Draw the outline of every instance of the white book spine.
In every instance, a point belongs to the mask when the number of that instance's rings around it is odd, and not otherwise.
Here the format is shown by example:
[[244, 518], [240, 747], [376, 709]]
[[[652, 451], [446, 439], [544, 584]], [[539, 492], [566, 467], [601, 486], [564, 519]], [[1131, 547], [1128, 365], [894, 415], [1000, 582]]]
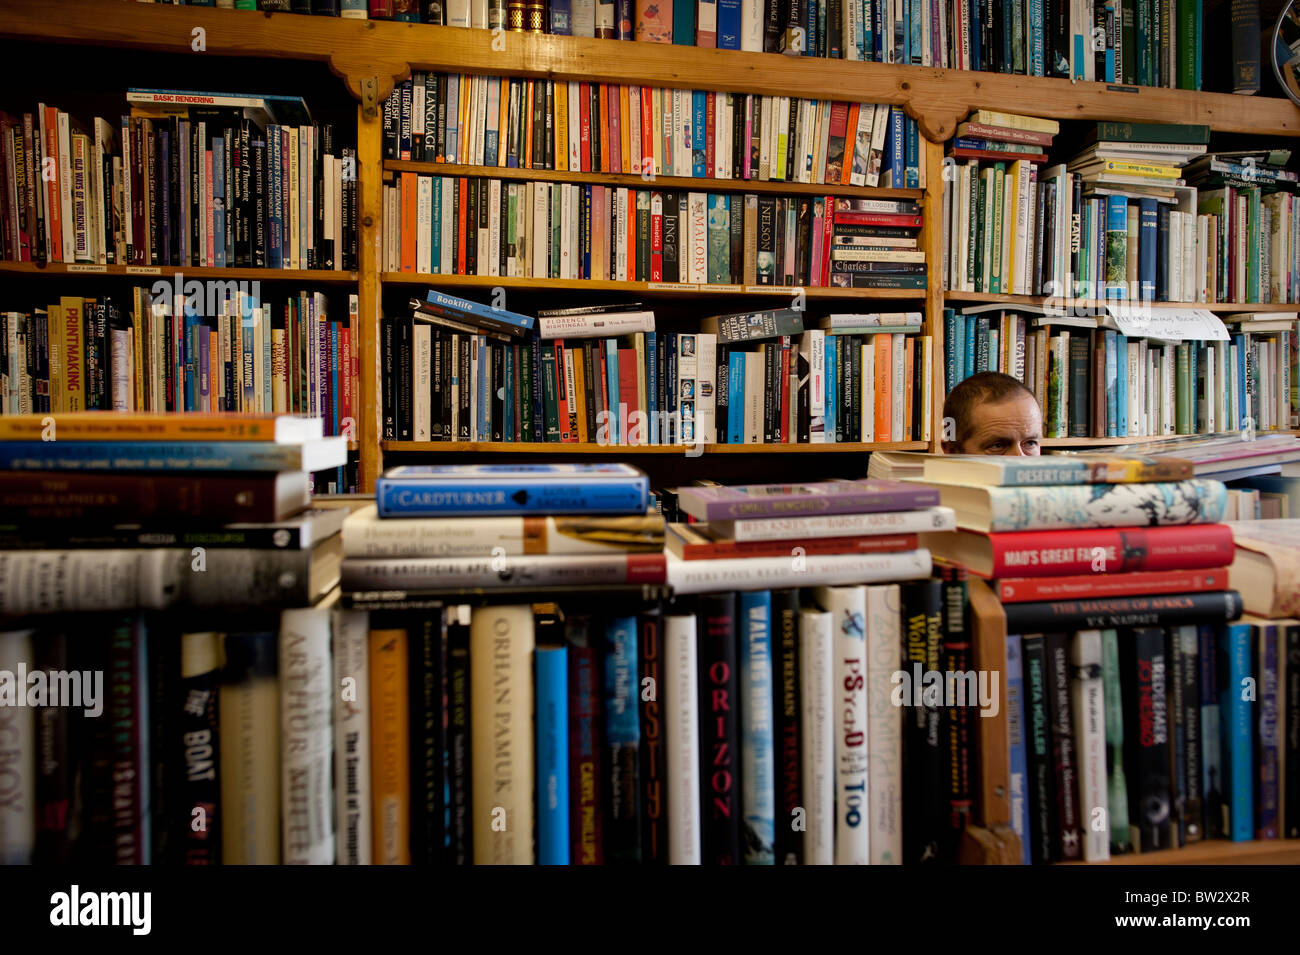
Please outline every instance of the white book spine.
[[560, 277], [567, 279], [575, 278], [574, 266], [577, 258], [572, 253], [575, 238], [572, 225], [572, 214], [575, 207], [574, 198], [574, 185], [570, 183], [559, 184], [561, 192], [561, 238], [560, 261]]
[[699, 714], [696, 619], [693, 615], [670, 615], [665, 618], [664, 717], [665, 722], [669, 857], [669, 863], [675, 865], [698, 865], [702, 863], [699, 757]]
[[689, 197], [689, 282], [697, 284], [706, 284], [708, 280], [707, 265], [708, 261], [707, 250], [707, 193], [690, 192]]
[[1126, 358], [1128, 381], [1128, 408], [1124, 409], [1129, 418], [1128, 429], [1129, 436], [1138, 436], [1142, 435], [1141, 426], [1140, 347], [1139, 343], [1131, 340], [1127, 345], [1127, 353]]
[[417, 441], [431, 441], [431, 403], [430, 376], [432, 360], [432, 328], [425, 324], [416, 324], [414, 328], [412, 378], [413, 400], [413, 438]]
[[713, 529], [738, 541], [764, 541], [813, 537], [868, 536], [909, 533], [940, 532], [955, 529], [955, 513], [950, 507], [937, 506], [908, 511], [880, 512], [857, 514], [754, 518], [731, 522], [710, 522]]
[[571, 26], [574, 36], [585, 37], [595, 37], [595, 11], [596, 7], [595, 0], [572, 0], [571, 7]]
[[[874, 336], [866, 338], [867, 343], [861, 346], [859, 356], [858, 371], [861, 382], [860, 392], [862, 405], [860, 410], [861, 426], [859, 440], [870, 443], [878, 439], [875, 433], [876, 378]], [[839, 342], [844, 343], [851, 339], [841, 337]]]
[[902, 746], [903, 710], [892, 702], [893, 676], [902, 663], [900, 623], [902, 614], [899, 586], [892, 584], [870, 587], [867, 592], [867, 696], [868, 758], [870, 846], [872, 864], [902, 864]]
[[803, 570], [795, 570], [789, 557], [767, 558], [746, 558], [682, 561], [670, 555], [667, 559], [667, 581], [679, 594], [702, 593], [724, 589], [755, 589], [761, 587], [836, 586], [854, 583], [875, 583], [924, 578], [930, 571], [930, 553], [926, 547], [911, 551], [881, 554], [849, 555], [841, 554], [806, 557]]
[[809, 384], [808, 388], [810, 425], [809, 435], [810, 443], [816, 444], [825, 443], [825, 332], [820, 329], [813, 329], [805, 332], [803, 336], [808, 348]]
[[281, 612], [279, 651], [281, 738], [281, 787], [283, 864], [332, 865], [335, 851], [332, 781], [332, 700], [330, 646], [330, 610], [302, 607]]
[[765, 383], [765, 363], [763, 353], [756, 351], [745, 353], [744, 414], [744, 436], [746, 444], [757, 444], [763, 442]]
[[[708, 333], [700, 333], [696, 335], [698, 360], [697, 373], [698, 377], [697, 388], [695, 392], [696, 427], [695, 444], [711, 444], [716, 442], [716, 364], [717, 358], [716, 335]], [[679, 393], [679, 408], [681, 398]]]
[[834, 865], [835, 803], [835, 728], [832, 714], [837, 712], [835, 687], [833, 686], [835, 645], [832, 634], [832, 613], [805, 608], [799, 616], [801, 717], [801, 782], [806, 821], [804, 840], [804, 865]]
[[[27, 865], [31, 863], [36, 841], [36, 801], [35, 780], [37, 765], [35, 726], [35, 710], [27, 706], [3, 705], [0, 709], [0, 754], [4, 771], [0, 775], [0, 865]], [[32, 629], [0, 632], [0, 671], [13, 675], [21, 669], [33, 667]], [[26, 693], [26, 687], [18, 687], [17, 692]]]
[[835, 719], [835, 785], [836, 799], [835, 864], [840, 865], [865, 865], [871, 862], [867, 747], [868, 719], [866, 702], [867, 655], [865, 638], [866, 618], [866, 588], [862, 586], [817, 587], [815, 594], [818, 604], [832, 614], [832, 631], [835, 650], [833, 689]]
[[904, 416], [912, 413], [906, 398], [906, 336], [902, 334], [892, 334], [893, 357], [891, 391], [892, 399], [891, 440], [898, 441], [903, 439], [904, 431]]
[[763, 21], [765, 4], [761, 0], [741, 0], [741, 26], [740, 47], [742, 51], [763, 52], [763, 42], [764, 38]]
[[1076, 631], [1071, 641], [1070, 660], [1072, 673], [1071, 692], [1075, 724], [1074, 728], [1079, 767], [1078, 782], [1079, 816], [1083, 833], [1083, 857], [1085, 861], [1102, 861], [1109, 858], [1109, 832], [1105, 713], [1102, 674], [1102, 636], [1099, 630]]
[[334, 746], [336, 862], [342, 865], [368, 865], [372, 863], [372, 844], [370, 764], [368, 612], [339, 610], [333, 613], [333, 664], [334, 676], [332, 692]]
[[432, 209], [432, 179], [426, 175], [417, 178], [417, 220], [416, 243], [416, 271], [426, 274], [433, 272], [431, 254], [432, 250], [431, 235]]
[[480, 252], [480, 259], [485, 258], [487, 262], [489, 276], [495, 277], [500, 275], [500, 256], [502, 227], [501, 218], [501, 180], [491, 179], [489, 183], [489, 210], [488, 243], [484, 254]]

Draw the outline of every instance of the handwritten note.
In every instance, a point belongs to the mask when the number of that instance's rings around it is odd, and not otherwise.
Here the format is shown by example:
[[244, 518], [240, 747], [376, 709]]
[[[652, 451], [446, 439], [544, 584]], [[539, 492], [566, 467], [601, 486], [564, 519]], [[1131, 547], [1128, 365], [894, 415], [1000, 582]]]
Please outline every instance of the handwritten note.
[[1128, 304], [1109, 304], [1106, 309], [1119, 331], [1128, 336], [1144, 337], [1176, 341], [1224, 341], [1229, 339], [1228, 330], [1220, 318], [1208, 309], [1188, 308], [1167, 308], [1154, 306], [1146, 307], [1136, 303]]

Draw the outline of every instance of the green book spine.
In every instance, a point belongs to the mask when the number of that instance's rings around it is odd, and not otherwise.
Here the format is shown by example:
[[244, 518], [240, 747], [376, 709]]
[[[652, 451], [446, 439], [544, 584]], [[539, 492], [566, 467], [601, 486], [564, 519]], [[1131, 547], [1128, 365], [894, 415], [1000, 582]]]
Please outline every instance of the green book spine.
[[1136, 68], [1136, 84], [1146, 86], [1152, 85], [1152, 7], [1155, 0], [1136, 0], [1136, 35], [1135, 42], [1137, 63]]
[[1052, 340], [1049, 350], [1048, 389], [1048, 406], [1049, 436], [1055, 438], [1066, 437], [1065, 429], [1062, 423], [1064, 412], [1062, 398], [1062, 353], [1061, 341], [1059, 336]]
[[1172, 124], [1109, 122], [1097, 122], [1097, 142], [1140, 142], [1182, 144], [1208, 144], [1210, 130], [1208, 126], [1189, 124]]
[[[1121, 22], [1122, 71], [1121, 83], [1132, 85], [1136, 83], [1136, 0], [1121, 0]], [[1105, 139], [1100, 127], [1113, 124], [1099, 124], [1098, 139]]]
[[1190, 384], [1190, 360], [1188, 344], [1184, 343], [1177, 346], [1175, 360], [1175, 430], [1178, 435], [1191, 434], [1190, 419], [1191, 415]]
[[993, 176], [994, 188], [993, 213], [992, 260], [990, 272], [990, 292], [1000, 293], [1002, 285], [1002, 259], [1003, 229], [1007, 226], [1004, 222], [1004, 195], [1006, 175], [1004, 162], [995, 163]]
[[1177, 0], [1177, 88], [1196, 91], [1200, 86], [1197, 65], [1197, 61], [1200, 55], [1200, 40], [1198, 18], [1198, 11], [1202, 0]]
[[1118, 635], [1115, 629], [1102, 630], [1102, 667], [1107, 765], [1108, 797], [1111, 849], [1115, 853], [1127, 852], [1131, 849], [1128, 815], [1127, 785], [1124, 773], [1123, 757], [1124, 723], [1120, 681]]
[[545, 437], [546, 442], [561, 442], [558, 406], [557, 377], [558, 372], [555, 343], [543, 343], [541, 350], [541, 365]]
[[709, 284], [730, 284], [730, 221], [729, 196], [722, 194], [709, 194], [708, 199], [707, 226], [707, 275]]
[[978, 230], [976, 245], [975, 262], [975, 269], [976, 291], [981, 293], [989, 291], [984, 281], [986, 254], [986, 244], [989, 227], [986, 211], [986, 207], [988, 196], [988, 177], [981, 175], [979, 180], [976, 205], [977, 209], [976, 221]]
[[1261, 227], [1261, 197], [1259, 188], [1252, 188], [1247, 191], [1247, 210], [1248, 220], [1246, 233], [1247, 237], [1247, 278], [1248, 302], [1261, 302], [1260, 281], [1262, 271], [1260, 257], [1261, 245], [1260, 241]]

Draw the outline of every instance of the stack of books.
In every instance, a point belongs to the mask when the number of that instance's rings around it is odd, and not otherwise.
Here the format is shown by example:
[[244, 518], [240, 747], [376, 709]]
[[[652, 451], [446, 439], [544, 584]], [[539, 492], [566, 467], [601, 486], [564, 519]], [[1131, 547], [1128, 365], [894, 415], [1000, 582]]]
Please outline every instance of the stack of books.
[[829, 274], [820, 284], [844, 288], [874, 288], [925, 289], [927, 280], [925, 255], [918, 245], [923, 218], [919, 202], [909, 199], [863, 199], [835, 198], [833, 214], [826, 219], [830, 235]]
[[1213, 768], [1217, 716], [1202, 715], [1202, 704], [1233, 682], [1216, 683], [1199, 669], [1223, 649], [1228, 624], [1242, 614], [1242, 595], [1230, 588], [1227, 567], [1234, 555], [1232, 529], [1220, 523], [1227, 494], [1221, 482], [1192, 478], [1192, 463], [1171, 459], [1120, 459], [1097, 456], [1026, 459], [950, 456], [927, 462], [925, 479], [957, 513], [959, 533], [924, 539], [936, 554], [988, 579], [1004, 607], [1011, 750], [1012, 819], [1028, 862], [1106, 859], [1112, 851], [1149, 851], [1189, 844], [1218, 833], [1212, 793], [1221, 791], [1224, 776]]
[[1124, 458], [1148, 456], [1173, 457], [1190, 462], [1196, 477], [1213, 478], [1223, 482], [1287, 472], [1295, 469], [1300, 461], [1300, 436], [1292, 434], [1253, 434], [1244, 426], [1241, 432], [1221, 432], [1096, 449], [1090, 452], [1056, 451], [1052, 457], [1088, 459], [1092, 454]]
[[780, 485], [696, 486], [678, 488], [675, 493], [676, 509], [693, 520], [685, 523], [670, 523], [667, 529], [668, 579], [675, 593], [696, 593], [721, 587], [741, 589], [768, 586], [812, 586], [913, 579], [930, 575], [930, 553], [918, 544], [918, 534], [950, 531], [955, 525], [952, 509], [938, 505], [939, 495], [935, 490], [911, 483], [865, 479]]
[[[4, 863], [148, 864], [277, 861], [282, 856], [291, 862], [319, 859], [312, 836], [330, 818], [329, 790], [307, 792], [288, 782], [322, 761], [328, 773], [330, 607], [337, 598], [345, 509], [311, 508], [309, 471], [338, 465], [347, 453], [344, 438], [323, 437], [321, 420], [280, 416], [67, 414], [0, 418], [0, 607], [0, 665], [23, 703], [0, 707], [10, 791], [20, 795], [0, 805], [0, 855]], [[282, 751], [286, 794], [282, 829], [280, 793]]]
[[361, 508], [349, 517], [344, 532], [343, 586], [348, 592], [459, 593], [476, 590], [508, 589], [564, 592], [575, 588], [664, 584], [663, 518], [650, 509], [648, 477], [631, 465], [603, 464], [406, 466], [388, 469], [376, 484], [376, 504]]

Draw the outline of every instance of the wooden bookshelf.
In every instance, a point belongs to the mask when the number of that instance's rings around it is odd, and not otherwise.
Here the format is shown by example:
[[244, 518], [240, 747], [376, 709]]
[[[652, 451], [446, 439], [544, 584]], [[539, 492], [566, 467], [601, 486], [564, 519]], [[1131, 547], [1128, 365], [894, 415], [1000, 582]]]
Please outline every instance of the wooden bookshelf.
[[1104, 862], [1068, 862], [1061, 865], [1300, 865], [1300, 840], [1292, 839], [1261, 840], [1239, 842], [1217, 839], [1193, 844], [1182, 848], [1143, 853], [1131, 853], [1113, 856]]
[[358, 272], [323, 270], [294, 270], [259, 268], [114, 265], [50, 263], [42, 264], [27, 262], [0, 261], [0, 275], [60, 276], [69, 278], [113, 276], [144, 280], [152, 278], [172, 279], [178, 274], [187, 279], [282, 282], [340, 285], [355, 285], [358, 280]]
[[1293, 312], [1300, 310], [1300, 303], [1244, 303], [1144, 301], [1134, 300], [1103, 300], [1080, 298], [1059, 298], [1013, 294], [944, 291], [943, 295], [945, 302], [974, 304], [989, 303], [1004, 303], [1010, 308], [1017, 306], [1051, 306], [1064, 310], [1067, 314], [1088, 311], [1103, 310], [1109, 305], [1126, 305], [1157, 308], [1205, 309], [1216, 313]]
[[686, 297], [714, 296], [791, 299], [801, 292], [809, 299], [838, 299], [917, 300], [925, 297], [925, 289], [850, 289], [827, 287], [760, 286], [629, 281], [437, 274], [406, 272], [383, 272], [380, 279], [386, 284], [469, 289], [489, 289], [500, 287], [520, 290], [617, 292], [641, 296]]
[[728, 192], [791, 195], [833, 196], [880, 199], [921, 199], [925, 191], [920, 189], [901, 189], [750, 179], [722, 179], [707, 177], [680, 177], [663, 175], [644, 177], [639, 174], [631, 174], [466, 165], [398, 160], [384, 160], [385, 171], [456, 177], [491, 178], [513, 181], [533, 181], [621, 186], [642, 189], [649, 188], [690, 192]]
[[[666, 455], [689, 456], [694, 449], [689, 445], [645, 445], [633, 446], [595, 443], [523, 442], [436, 442], [387, 440], [380, 443], [381, 450], [405, 452], [564, 455], [575, 454], [612, 455]], [[701, 450], [704, 455], [741, 454], [868, 453], [874, 451], [925, 451], [929, 445], [923, 441], [902, 441], [873, 443], [851, 442], [823, 444], [705, 444]]]

